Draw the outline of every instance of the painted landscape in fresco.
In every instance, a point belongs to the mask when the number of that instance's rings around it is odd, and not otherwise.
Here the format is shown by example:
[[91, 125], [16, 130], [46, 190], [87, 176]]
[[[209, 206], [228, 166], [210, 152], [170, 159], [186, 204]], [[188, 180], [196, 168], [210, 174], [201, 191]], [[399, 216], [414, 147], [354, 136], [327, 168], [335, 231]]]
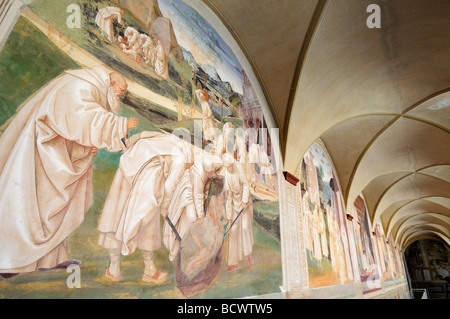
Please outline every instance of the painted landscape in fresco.
[[349, 283], [354, 281], [352, 261], [350, 255], [349, 239], [342, 195], [333, 169], [329, 160], [320, 146], [316, 142], [310, 148], [302, 160], [300, 170], [300, 180], [299, 185], [301, 192], [301, 205], [299, 209], [304, 218], [302, 227], [308, 264], [309, 284], [311, 288]]
[[[247, 168], [252, 214], [250, 220], [252, 227], [252, 262], [242, 259], [237, 270], [227, 271], [225, 255], [217, 276], [207, 288], [193, 294], [190, 298], [229, 298], [278, 292], [282, 281], [277, 178], [271, 140], [261, 108], [248, 78], [230, 48], [200, 15], [180, 0], [129, 1], [85, 0], [35, 0], [22, 14], [0, 54], [0, 103], [2, 110], [0, 116], [1, 134], [5, 131], [23, 104], [39, 89], [66, 71], [103, 65], [118, 72], [128, 80], [128, 90], [122, 101], [119, 116], [138, 119], [139, 126], [128, 131], [130, 136], [146, 131], [167, 134], [186, 131], [193, 146], [203, 152], [212, 153], [221, 139], [223, 150], [239, 161], [253, 155], [252, 165]], [[176, 287], [176, 262], [168, 260], [169, 251], [165, 246], [154, 252], [154, 258], [159, 267], [168, 273], [167, 280], [160, 285], [141, 282], [144, 266], [141, 254], [137, 251], [122, 259], [122, 277], [120, 282], [109, 281], [104, 275], [110, 260], [107, 250], [98, 245], [98, 222], [122, 155], [99, 148], [92, 165], [93, 204], [85, 214], [83, 222], [68, 238], [67, 246], [70, 258], [81, 261], [81, 289], [69, 289], [66, 281], [69, 274], [64, 269], [32, 272], [0, 280], [0, 297], [43, 298], [186, 298]], [[352, 280], [347, 235], [339, 189], [332, 178], [333, 173], [321, 150], [317, 148], [306, 158], [308, 171], [303, 182], [310, 195], [307, 206], [311, 211], [311, 225], [318, 225], [311, 234], [311, 248], [308, 252], [312, 286], [348, 282]], [[67, 7], [73, 4], [79, 6], [81, 15], [80, 27], [69, 27]], [[106, 7], [114, 7], [103, 16], [98, 13]], [[224, 253], [229, 243], [225, 240], [223, 248]], [[219, 178], [225, 175], [223, 169], [219, 174]]]
[[366, 205], [364, 199], [360, 196], [358, 196], [354, 203], [351, 215], [355, 218], [352, 221], [354, 233], [359, 270], [362, 287], [363, 292], [370, 291], [381, 288], [379, 284], [380, 275], [378, 272], [377, 261], [375, 253], [375, 249], [370, 228]]

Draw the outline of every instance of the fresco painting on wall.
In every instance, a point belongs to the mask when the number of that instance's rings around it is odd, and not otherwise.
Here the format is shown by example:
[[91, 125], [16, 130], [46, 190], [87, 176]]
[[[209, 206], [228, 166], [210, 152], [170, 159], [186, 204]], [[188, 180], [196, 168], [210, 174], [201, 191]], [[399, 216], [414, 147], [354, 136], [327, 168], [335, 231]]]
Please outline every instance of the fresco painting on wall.
[[432, 281], [442, 280], [448, 276], [448, 272], [450, 269], [450, 256], [448, 248], [442, 243], [438, 241], [429, 239], [422, 239], [412, 243], [406, 248], [405, 255], [410, 276], [413, 281], [421, 281], [425, 280], [425, 270], [427, 270]]
[[398, 263], [399, 261], [399, 278], [401, 278], [405, 276], [405, 266], [404, 259], [401, 257], [405, 254], [404, 253], [401, 249], [397, 248], [396, 252]]
[[364, 199], [360, 196], [358, 196], [354, 203], [351, 214], [354, 218], [352, 222], [354, 233], [359, 270], [362, 287], [363, 292], [368, 291], [372, 291], [375, 289], [380, 289], [382, 288], [375, 284], [380, 278], [374, 247], [372, 239], [367, 211]]
[[308, 264], [309, 280], [309, 287], [313, 288], [354, 282], [352, 262], [350, 256], [348, 233], [342, 195], [334, 171], [327, 156], [319, 145], [315, 143], [309, 149], [301, 162], [299, 187], [301, 196], [299, 211], [303, 216], [303, 224], [302, 228]]
[[390, 257], [393, 264], [392, 271], [393, 269], [394, 277], [398, 278], [402, 276], [403, 272], [403, 262], [399, 255], [399, 249], [394, 243], [392, 236], [392, 234], [390, 234], [388, 238], [389, 246]]
[[384, 234], [384, 232], [379, 221], [378, 220], [375, 224], [374, 232], [375, 232], [376, 241], [376, 245], [378, 249], [380, 261], [382, 276], [385, 281], [392, 280], [392, 276], [390, 268], [389, 255], [388, 248]]
[[[167, 221], [157, 215], [152, 225], [164, 240], [156, 239], [156, 249], [150, 254], [133, 249], [117, 255], [107, 243], [109, 237], [102, 238], [97, 228], [105, 203], [120, 198], [130, 198], [121, 188], [111, 187], [121, 172], [127, 173], [124, 162], [139, 166], [140, 171], [148, 168], [149, 161], [140, 166], [129, 154], [133, 152], [163, 149], [164, 136], [182, 136], [191, 147], [179, 147], [178, 156], [202, 154], [201, 160], [181, 169], [167, 194], [175, 194], [166, 213], [176, 220], [175, 227], [184, 237], [196, 217], [209, 213], [209, 205], [222, 214], [207, 217], [214, 221], [211, 227], [222, 235], [232, 214], [235, 219], [238, 206], [248, 198], [248, 205], [223, 244], [224, 258], [217, 276], [209, 286], [194, 295], [199, 298], [228, 298], [277, 292], [281, 281], [281, 268], [277, 177], [271, 140], [261, 108], [248, 78], [232, 51], [211, 26], [194, 10], [180, 0], [133, 1], [129, 0], [73, 0], [53, 1], [35, 0], [22, 14], [0, 54], [0, 99], [4, 107], [0, 119], [3, 146], [10, 143], [11, 129], [24, 114], [40, 108], [31, 97], [38, 96], [44, 98], [50, 93], [40, 89], [55, 78], [53, 83], [76, 76], [81, 86], [94, 78], [103, 79], [112, 69], [120, 75], [114, 85], [125, 79], [127, 92], [118, 92], [106, 82], [97, 84], [95, 92], [102, 92], [95, 110], [100, 116], [113, 119], [104, 123], [118, 123], [124, 119], [133, 124], [115, 138], [114, 148], [108, 140], [95, 144], [64, 136], [56, 124], [48, 123], [47, 131], [71, 147], [62, 156], [81, 156], [86, 169], [83, 178], [88, 188], [92, 187], [92, 197], [86, 195], [86, 204], [75, 214], [79, 225], [71, 225], [67, 234], [26, 265], [2, 265], [1, 296], [45, 297], [122, 298], [185, 298], [176, 287], [176, 257], [170, 255], [174, 243], [166, 238], [173, 235]], [[319, 267], [339, 269], [342, 283], [351, 280], [346, 270], [348, 243], [338, 225], [343, 223], [340, 194], [331, 193], [329, 183], [323, 190], [322, 202], [316, 200], [316, 215], [330, 214], [333, 232], [327, 226], [315, 235], [322, 246], [320, 254], [331, 261], [318, 263]], [[69, 263], [81, 267], [82, 289], [69, 289], [66, 284], [67, 274], [59, 262], [62, 250]], [[49, 228], [44, 231], [47, 240], [53, 238], [65, 225], [61, 216], [69, 216], [67, 210], [48, 216]], [[81, 14], [80, 27], [69, 26], [67, 8], [72, 5], [78, 6]], [[235, 240], [236, 232], [246, 232], [248, 239], [246, 253], [238, 254], [231, 265], [229, 260], [235, 251], [241, 251], [240, 242]], [[48, 264], [52, 271], [40, 271], [41, 256], [56, 253], [59, 257]], [[74, 129], [81, 126], [83, 119], [74, 120], [62, 110], [57, 111]], [[17, 199], [3, 188], [1, 206]], [[6, 231], [0, 234], [0, 245], [5, 249], [11, 240]], [[204, 178], [200, 188], [195, 189], [194, 176], [196, 172]], [[79, 195], [80, 190], [73, 187], [67, 203]], [[143, 186], [150, 180], [142, 174], [135, 179]], [[0, 211], [1, 220], [10, 220], [8, 211]], [[157, 153], [151, 158], [156, 166], [163, 153]], [[237, 170], [244, 172], [240, 181], [232, 177]], [[2, 171], [1, 182], [8, 184], [7, 171]], [[194, 256], [199, 258], [215, 254], [203, 251]], [[214, 186], [204, 196], [208, 179]], [[231, 198], [231, 191], [241, 192], [242, 197]], [[30, 229], [22, 228], [29, 238], [35, 236]], [[71, 92], [73, 99], [82, 98], [75, 89]], [[154, 206], [154, 211], [164, 213], [167, 208]], [[151, 287], [144, 279], [148, 268], [150, 277]], [[203, 161], [204, 157], [220, 159], [212, 163]], [[121, 272], [112, 265], [119, 258]], [[39, 183], [39, 177], [29, 175], [29, 180]], [[195, 203], [194, 195], [200, 196], [202, 203]], [[17, 161], [14, 166], [19, 172], [21, 161]], [[143, 141], [150, 141], [151, 147], [145, 148]], [[58, 178], [52, 180], [50, 175], [49, 183], [59, 183]], [[329, 232], [335, 234], [332, 241], [327, 237]], [[13, 252], [6, 260], [17, 259]], [[47, 287], [44, 295], [40, 282]], [[156, 265], [161, 272], [151, 272]], [[67, 107], [72, 104], [67, 94]], [[38, 207], [34, 219], [41, 214]], [[174, 216], [176, 211], [186, 217]], [[147, 246], [140, 240], [139, 248]], [[31, 217], [22, 211], [24, 219]], [[50, 157], [48, 167], [54, 166]]]

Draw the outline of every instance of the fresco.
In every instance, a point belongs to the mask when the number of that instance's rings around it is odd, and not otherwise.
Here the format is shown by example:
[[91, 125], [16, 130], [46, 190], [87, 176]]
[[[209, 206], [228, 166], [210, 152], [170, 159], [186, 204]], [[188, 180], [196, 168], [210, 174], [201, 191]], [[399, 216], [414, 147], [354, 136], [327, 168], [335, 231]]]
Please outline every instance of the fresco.
[[428, 239], [421, 239], [410, 244], [406, 249], [405, 254], [405, 258], [407, 262], [409, 274], [411, 276], [411, 280], [416, 281], [433, 280], [431, 281], [442, 280], [448, 276], [448, 272], [450, 269], [450, 256], [447, 248], [439, 241]]
[[395, 278], [399, 278], [404, 274], [403, 271], [403, 262], [399, 254], [399, 248], [395, 245], [391, 234], [390, 234], [388, 238], [389, 246], [390, 257], [393, 265], [392, 268], [394, 275]]
[[381, 223], [378, 221], [376, 221], [374, 229], [376, 241], [376, 245], [378, 252], [380, 260], [380, 266], [382, 274], [382, 278], [387, 281], [392, 279], [391, 269], [389, 259], [389, 252], [384, 233]]
[[360, 196], [358, 196], [354, 203], [351, 215], [355, 218], [352, 221], [354, 233], [359, 270], [363, 293], [367, 291], [372, 291], [375, 289], [381, 289], [381, 286], [378, 284], [380, 277], [378, 270], [374, 244], [372, 240], [372, 236], [370, 229], [368, 214], [364, 199]]
[[[2, 226], [0, 230], [0, 296], [4, 298], [20, 295], [24, 298], [188, 298], [233, 298], [278, 292], [282, 281], [277, 178], [271, 139], [276, 137], [267, 127], [259, 102], [248, 78], [232, 51], [211, 26], [194, 10], [180, 0], [133, 1], [129, 0], [34, 0], [22, 13], [0, 54], [0, 98], [2, 109], [0, 116], [0, 144], [5, 152], [1, 159], [0, 196]], [[332, 263], [342, 263], [342, 282], [350, 280], [346, 270], [348, 242], [336, 244], [324, 235], [331, 232], [326, 225], [321, 234], [322, 245], [330, 247], [320, 253], [326, 260], [319, 261], [319, 266], [329, 270]], [[332, 215], [334, 228], [342, 222], [340, 194], [329, 192], [330, 186], [326, 186], [322, 210]]]
[[318, 287], [349, 283], [354, 281], [352, 262], [350, 256], [348, 232], [342, 194], [336, 178], [334, 169], [331, 165], [329, 160], [321, 147], [316, 142], [310, 148], [302, 160], [299, 173], [300, 179], [298, 186], [300, 195], [299, 210], [303, 217], [303, 223], [302, 228], [308, 265], [309, 287], [313, 288]]

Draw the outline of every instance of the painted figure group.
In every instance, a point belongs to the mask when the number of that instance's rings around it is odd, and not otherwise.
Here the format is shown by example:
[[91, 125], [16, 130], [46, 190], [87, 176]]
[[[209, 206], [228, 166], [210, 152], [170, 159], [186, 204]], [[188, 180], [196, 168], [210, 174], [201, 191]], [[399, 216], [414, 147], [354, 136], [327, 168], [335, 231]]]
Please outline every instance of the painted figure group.
[[137, 62], [140, 59], [153, 68], [157, 74], [165, 80], [169, 80], [169, 75], [168, 64], [165, 50], [162, 41], [156, 36], [152, 36], [138, 31], [132, 26], [126, 26], [123, 36], [117, 35], [115, 37], [113, 25], [114, 19], [125, 28], [122, 18], [123, 12], [120, 8], [114, 7], [103, 7], [98, 12], [95, 21], [97, 25], [101, 30], [101, 34], [107, 38], [109, 42], [114, 43], [129, 57]]
[[340, 283], [344, 283], [353, 278], [352, 266], [350, 257], [348, 237], [343, 214], [343, 205], [341, 196], [336, 184], [334, 174], [329, 181], [330, 197], [325, 206], [321, 193], [325, 193], [324, 186], [319, 186], [324, 182], [318, 171], [317, 166], [314, 162], [314, 154], [308, 153], [302, 161], [302, 168], [303, 174], [301, 194], [301, 209], [303, 217], [303, 229], [305, 246], [309, 259], [313, 261], [322, 272], [331, 271]]
[[[163, 283], [168, 275], [156, 267], [154, 252], [164, 244], [169, 253], [168, 259], [174, 262], [182, 246], [187, 251], [169, 224], [170, 220], [181, 238], [191, 238], [192, 254], [185, 271], [193, 273], [206, 262], [222, 243], [224, 231], [229, 231], [227, 257], [228, 271], [238, 268], [239, 261], [246, 255], [250, 267], [253, 242], [252, 226], [253, 208], [249, 184], [256, 183], [242, 158], [247, 156], [242, 148], [238, 146], [238, 161], [226, 147], [233, 132], [232, 123], [226, 123], [222, 133], [216, 140], [210, 152], [194, 148], [192, 144], [172, 134], [146, 131], [128, 137], [129, 130], [137, 127], [140, 121], [119, 116], [121, 97], [127, 92], [127, 84], [122, 75], [99, 66], [88, 69], [67, 71], [43, 87], [25, 101], [0, 138], [0, 145], [4, 151], [0, 154], [0, 239], [2, 246], [0, 253], [0, 275], [7, 278], [17, 274], [38, 271], [44, 269], [63, 268], [80, 261], [69, 259], [68, 237], [82, 222], [94, 199], [92, 185], [92, 163], [100, 147], [111, 152], [122, 152], [119, 164], [105, 201], [98, 225], [99, 235], [98, 244], [108, 250], [111, 261], [104, 274], [109, 280], [121, 281], [120, 258], [132, 254], [137, 249], [141, 250], [145, 266], [142, 278], [144, 282]], [[209, 192], [211, 180], [219, 174], [223, 175], [223, 191], [212, 196]], [[165, 218], [162, 226], [161, 216]]]

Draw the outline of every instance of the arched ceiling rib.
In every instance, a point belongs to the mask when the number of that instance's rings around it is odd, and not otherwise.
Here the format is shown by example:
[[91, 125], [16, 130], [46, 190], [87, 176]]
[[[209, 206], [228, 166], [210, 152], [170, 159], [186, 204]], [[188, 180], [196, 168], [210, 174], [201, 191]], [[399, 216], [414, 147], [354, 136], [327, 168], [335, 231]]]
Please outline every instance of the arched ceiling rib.
[[[276, 123], [280, 126], [280, 137], [283, 143], [284, 170], [295, 172], [302, 157], [313, 142], [320, 138], [331, 156], [343, 190], [347, 208], [351, 209], [354, 199], [363, 193], [372, 222], [380, 218], [386, 233], [391, 233], [404, 244], [420, 237], [444, 238], [449, 243], [448, 234], [443, 228], [450, 209], [450, 79], [450, 15], [450, 0], [435, 0], [431, 6], [428, 0], [346, 0], [342, 1], [310, 0], [252, 1], [230, 0], [203, 0], [227, 27], [248, 57], [264, 91]], [[368, 5], [375, 3], [381, 7], [381, 29], [369, 29], [366, 24]]]
[[[300, 77], [290, 121], [297, 124], [288, 132], [287, 147], [288, 153], [296, 156], [286, 156], [285, 161], [288, 170], [294, 170], [299, 161], [294, 157], [303, 155], [310, 144], [309, 140], [318, 138], [331, 127], [350, 118], [365, 114], [401, 114], [405, 110], [425, 98], [450, 87], [448, 59], [442, 52], [448, 51], [449, 46], [441, 37], [429, 36], [441, 33], [445, 29], [448, 18], [443, 19], [442, 10], [448, 9], [448, 3], [440, 2], [432, 8], [424, 1], [414, 1], [415, 6], [403, 1], [392, 1], [380, 4], [383, 9], [382, 29], [367, 29], [365, 9], [371, 1], [350, 1], [329, 1], [325, 15], [312, 44]], [[305, 137], [303, 141], [298, 141], [299, 133]], [[417, 38], [418, 44], [411, 41], [410, 37]], [[440, 62], [434, 58], [435, 54], [441, 56]], [[416, 17], [413, 22], [408, 17]], [[432, 25], [427, 21], [433, 19]]]
[[400, 246], [402, 245], [410, 239], [419, 235], [429, 233], [438, 234], [442, 236], [442, 238], [450, 238], [450, 230], [447, 228], [443, 226], [436, 224], [429, 224], [427, 225], [417, 225], [410, 228], [403, 232], [399, 238], [398, 243]]
[[449, 208], [434, 202], [428, 198], [420, 198], [412, 201], [402, 206], [395, 211], [389, 213], [387, 212], [383, 215], [382, 219], [383, 223], [386, 227], [385, 232], [392, 232], [395, 239], [400, 227], [407, 221], [412, 218], [418, 215], [426, 214], [430, 214], [435, 217], [441, 218], [444, 220], [450, 219], [450, 210]]
[[419, 232], [407, 238], [404, 242], [400, 244], [402, 248], [406, 248], [407, 247], [414, 242], [421, 239], [429, 239], [436, 240], [445, 244], [449, 247], [450, 247], [450, 239], [439, 233], [434, 232], [430, 231], [426, 231], [422, 232]]
[[393, 237], [395, 242], [399, 241], [399, 238], [408, 232], [412, 228], [416, 229], [418, 228], [423, 229], [425, 224], [427, 226], [434, 225], [442, 227], [442, 229], [450, 229], [450, 218], [442, 215], [429, 213], [420, 213], [412, 217], [406, 218], [404, 222], [402, 223]]
[[384, 193], [377, 203], [373, 212], [371, 221], [372, 223], [384, 214], [393, 205], [397, 203], [406, 201], [410, 202], [419, 198], [423, 198], [433, 196], [440, 196], [444, 197], [450, 195], [450, 184], [435, 178], [416, 173], [410, 175], [396, 183]]

